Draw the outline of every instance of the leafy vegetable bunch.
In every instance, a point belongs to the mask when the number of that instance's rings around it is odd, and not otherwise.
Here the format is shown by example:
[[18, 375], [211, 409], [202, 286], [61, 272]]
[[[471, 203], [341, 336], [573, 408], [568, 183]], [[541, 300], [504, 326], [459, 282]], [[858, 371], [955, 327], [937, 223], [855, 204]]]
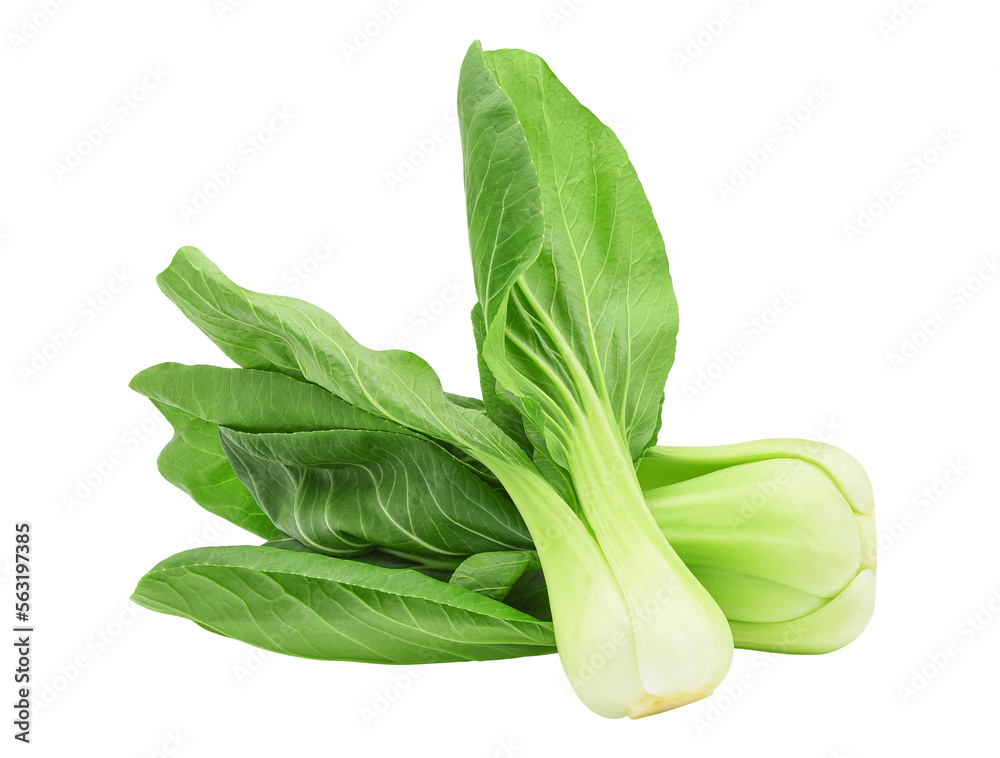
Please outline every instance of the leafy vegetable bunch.
[[873, 504], [869, 480], [855, 460], [835, 447], [798, 440], [769, 440], [712, 448], [657, 447], [664, 385], [674, 356], [678, 314], [663, 242], [637, 175], [616, 136], [572, 96], [540, 58], [520, 50], [484, 52], [476, 42], [461, 67], [459, 102], [470, 247], [478, 300], [473, 312], [483, 400], [447, 394], [430, 366], [412, 352], [369, 350], [357, 343], [332, 316], [305, 302], [241, 289], [195, 248], [183, 248], [157, 280], [164, 293], [241, 369], [164, 363], [141, 372], [130, 384], [163, 411], [176, 433], [159, 458], [160, 472], [208, 510], [266, 540], [263, 545], [191, 549], [164, 560], [141, 579], [133, 598], [147, 608], [190, 619], [207, 630], [277, 652], [312, 658], [404, 664], [509, 658], [557, 651], [576, 693], [593, 711], [608, 717], [649, 715], [705, 697], [724, 679], [736, 647], [818, 654], [841, 647], [859, 634], [872, 613], [875, 574]]

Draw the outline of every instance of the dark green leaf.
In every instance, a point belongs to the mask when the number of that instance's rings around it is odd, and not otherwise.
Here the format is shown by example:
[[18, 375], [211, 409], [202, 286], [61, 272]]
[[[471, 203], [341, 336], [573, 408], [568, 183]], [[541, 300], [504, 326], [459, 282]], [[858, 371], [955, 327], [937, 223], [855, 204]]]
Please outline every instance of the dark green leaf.
[[253, 434], [222, 429], [222, 444], [237, 474], [253, 494], [255, 499], [280, 529], [315, 550], [334, 555], [350, 555], [366, 552], [376, 546], [412, 554], [455, 559], [453, 566], [469, 554], [493, 550], [530, 548], [532, 539], [512, 503], [439, 446], [423, 438], [379, 432], [333, 430], [287, 434]]
[[338, 428], [383, 429], [405, 434], [410, 433], [398, 425], [355, 408], [318, 386], [270, 371], [163, 363], [140, 372], [129, 384], [132, 389], [150, 398], [175, 429], [174, 437], [161, 453], [158, 464], [163, 477], [187, 493], [205, 509], [259, 536], [270, 538], [280, 534], [233, 471], [219, 441], [219, 424], [246, 431], [293, 431]]
[[505, 599], [514, 585], [529, 568], [538, 568], [538, 558], [533, 552], [523, 551], [496, 551], [475, 554], [466, 559], [454, 572], [449, 581], [453, 584], [501, 601]]
[[282, 535], [260, 508], [248, 490], [236, 476], [221, 446], [217, 425], [203, 420], [169, 404], [154, 400], [154, 404], [162, 412], [174, 429], [174, 435], [161, 452], [157, 460], [159, 472], [168, 481], [190, 495], [197, 503], [208, 511], [265, 539]]
[[503, 602], [508, 605], [543, 621], [552, 621], [552, 616], [544, 576], [541, 569], [535, 569], [525, 572], [514, 586]]
[[[443, 569], [436, 567], [429, 566], [426, 560], [421, 561], [419, 556], [411, 558], [405, 557], [376, 549], [367, 553], [350, 557], [348, 559], [371, 565], [387, 568], [401, 569], [406, 568], [415, 570], [443, 581], [448, 581], [453, 572], [453, 568]], [[266, 542], [262, 547], [269, 547], [307, 553], [324, 554], [307, 546], [291, 537], [284, 536]]]
[[387, 568], [315, 554], [263, 547], [200, 548], [172, 556], [144, 575], [132, 598], [143, 607], [191, 620], [209, 630], [272, 651], [308, 658], [401, 664], [498, 659], [555, 652], [552, 626], [477, 593], [408, 570]]

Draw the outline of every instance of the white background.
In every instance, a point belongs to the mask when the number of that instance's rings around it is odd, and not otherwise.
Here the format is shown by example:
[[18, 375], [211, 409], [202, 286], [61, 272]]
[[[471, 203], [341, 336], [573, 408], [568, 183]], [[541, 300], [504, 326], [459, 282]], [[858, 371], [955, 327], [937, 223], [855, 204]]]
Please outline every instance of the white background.
[[[1000, 4], [986, 0], [917, 3], [865, 2], [522, 2], [222, 3], [52, 2], [8, 0], [0, 14], [1, 252], [4, 268], [5, 517], [1, 536], [3, 628], [10, 629], [13, 522], [30, 519], [34, 532], [34, 691], [50, 703], [36, 702], [31, 754], [132, 756], [317, 755], [535, 756], [616, 754], [838, 756], [931, 755], [995, 751], [1000, 622], [997, 333], [1000, 281], [982, 261], [997, 258]], [[408, 339], [456, 392], [479, 393], [467, 312], [474, 301], [465, 230], [460, 147], [452, 112], [461, 57], [475, 37], [488, 48], [519, 46], [541, 54], [578, 98], [618, 131], [644, 183], [665, 237], [681, 311], [678, 357], [668, 386], [662, 443], [717, 444], [774, 436], [823, 437], [863, 461], [875, 486], [880, 540], [879, 598], [873, 622], [859, 640], [831, 656], [781, 657], [739, 651], [724, 689], [711, 699], [640, 722], [602, 720], [575, 700], [555, 657], [409, 669], [268, 657], [175, 618], [139, 611], [127, 599], [139, 576], [167, 555], [200, 544], [241, 544], [249, 536], [218, 523], [156, 473], [155, 458], [170, 434], [148, 402], [125, 387], [135, 371], [164, 360], [229, 364], [157, 290], [153, 278], [180, 245], [196, 244], [242, 285], [304, 297], [333, 312], [364, 343], [381, 348]], [[233, 158], [241, 171], [200, 213], [186, 219], [181, 209]], [[275, 108], [291, 115], [290, 123], [250, 160], [244, 141], [266, 127]], [[769, 137], [775, 149], [735, 193], [721, 187]], [[13, 703], [12, 660], [6, 653], [1, 702]], [[848, 229], [871, 203], [877, 217], [859, 237]], [[395, 701], [373, 720], [364, 717], [382, 695]], [[877, 204], [896, 181], [904, 190], [887, 209]], [[88, 153], [68, 173], [59, 167], [73, 151]], [[2, 739], [10, 745], [13, 715], [7, 704]], [[327, 238], [337, 243], [332, 257], [316, 249]], [[138, 86], [134, 111], [119, 98]], [[111, 122], [96, 148], [91, 130]]]

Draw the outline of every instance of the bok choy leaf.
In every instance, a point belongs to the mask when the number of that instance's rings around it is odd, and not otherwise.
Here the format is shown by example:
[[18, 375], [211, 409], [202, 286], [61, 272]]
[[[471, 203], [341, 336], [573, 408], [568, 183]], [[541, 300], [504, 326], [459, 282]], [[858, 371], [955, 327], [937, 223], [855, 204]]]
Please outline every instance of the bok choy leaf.
[[[529, 525], [543, 566], [562, 663], [579, 697], [594, 710], [606, 716], [644, 716], [707, 696], [728, 672], [734, 643], [724, 614], [671, 548], [646, 507], [633, 465], [654, 441], [659, 427], [664, 384], [674, 355], [677, 313], [663, 242], [644, 193], [625, 152], [613, 133], [571, 95], [541, 59], [518, 49], [484, 53], [477, 43], [469, 50], [460, 76], [459, 111], [463, 144], [470, 247], [485, 332], [481, 355], [496, 381], [519, 409], [528, 432], [570, 480], [587, 529], [572, 532], [564, 520], [554, 532], [531, 522], [531, 484], [509, 481], [494, 467]], [[579, 560], [588, 564], [587, 591], [581, 591]]]
[[466, 660], [487, 660], [551, 652], [552, 636], [551, 625], [473, 591], [428, 577], [414, 570], [389, 568], [317, 554], [262, 546], [250, 547], [198, 548], [168, 558], [143, 576], [132, 598], [143, 607], [189, 619], [211, 631], [272, 651], [301, 657], [381, 663], [408, 664]]

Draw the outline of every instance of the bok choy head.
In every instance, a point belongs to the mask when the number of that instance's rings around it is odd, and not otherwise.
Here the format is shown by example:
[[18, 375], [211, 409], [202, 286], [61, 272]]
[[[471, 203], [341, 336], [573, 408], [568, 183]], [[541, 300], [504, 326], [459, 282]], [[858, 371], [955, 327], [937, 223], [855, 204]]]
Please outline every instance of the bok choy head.
[[663, 241], [640, 183], [617, 137], [571, 95], [540, 58], [520, 50], [483, 51], [477, 43], [469, 51], [460, 74], [459, 102], [470, 243], [479, 304], [477, 310], [487, 407], [504, 405], [518, 411], [495, 416], [508, 421], [508, 433], [531, 440], [537, 465], [535, 473], [501, 460], [489, 462], [527, 522], [545, 573], [560, 659], [577, 693], [594, 711], [610, 717], [640, 717], [708, 696], [729, 670], [734, 643], [724, 614], [670, 547], [645, 504], [634, 466], [657, 436], [665, 381], [674, 355], [677, 313]]

